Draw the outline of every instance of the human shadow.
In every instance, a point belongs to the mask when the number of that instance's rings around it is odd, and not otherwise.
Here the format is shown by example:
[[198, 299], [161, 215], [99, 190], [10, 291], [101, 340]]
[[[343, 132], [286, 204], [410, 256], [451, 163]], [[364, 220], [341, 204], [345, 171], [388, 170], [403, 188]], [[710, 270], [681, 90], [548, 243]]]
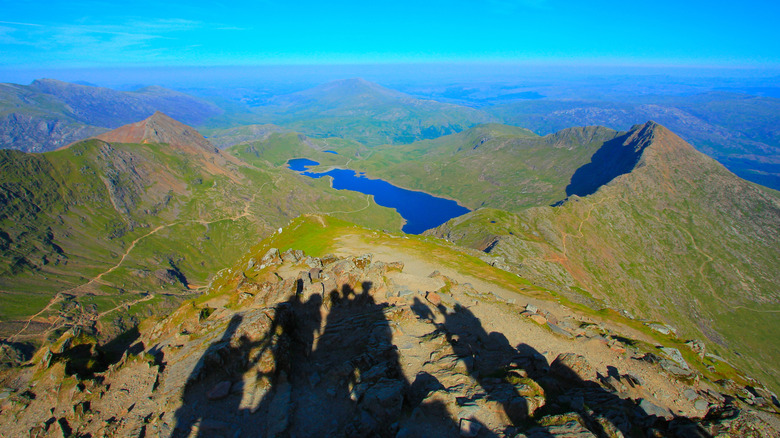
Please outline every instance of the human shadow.
[[319, 309], [322, 303], [321, 294], [312, 294], [305, 302], [301, 298], [300, 279], [295, 285], [295, 291], [289, 299], [263, 311], [248, 312], [233, 315], [220, 339], [212, 343], [199, 359], [187, 381], [183, 394], [182, 405], [175, 414], [175, 427], [170, 436], [174, 437], [195, 436], [203, 437], [220, 436], [255, 436], [269, 429], [269, 423], [263, 414], [273, 413], [272, 398], [267, 397], [274, 385], [286, 385], [287, 379], [285, 372], [298, 356], [307, 356], [314, 337], [314, 329], [319, 326]]
[[411, 308], [421, 319], [427, 319], [444, 334], [454, 353], [465, 364], [467, 371], [483, 389], [484, 393], [478, 393], [471, 399], [458, 400], [459, 404], [466, 405], [475, 404], [481, 399], [499, 403], [512, 425], [502, 432], [511, 436], [532, 423], [532, 415], [537, 406], [534, 405], [536, 399], [543, 400], [543, 394], [539, 393], [538, 385], [532, 387], [527, 369], [537, 375], [537, 369], [543, 373], [545, 364], [537, 366], [540, 357], [545, 358], [532, 349], [519, 350], [511, 345], [502, 333], [486, 331], [478, 318], [468, 308], [456, 304], [451, 312], [443, 305], [438, 305], [437, 309], [444, 318], [444, 322], [440, 323], [435, 322], [435, 317], [428, 307], [416, 297]]
[[[595, 372], [580, 355], [564, 354], [549, 364], [544, 356], [525, 342], [513, 347], [502, 333], [487, 332], [479, 319], [469, 309], [456, 304], [451, 311], [441, 304], [437, 307], [445, 322], [436, 323], [432, 312], [423, 302], [416, 298], [411, 308], [420, 318], [427, 319], [444, 333], [455, 354], [463, 360], [470, 374], [483, 389], [485, 400], [499, 402], [511, 423], [503, 432], [504, 436], [522, 433], [534, 438], [557, 436], [568, 428], [568, 434], [579, 426], [600, 437], [609, 437], [621, 434], [627, 437], [645, 437], [649, 428], [679, 436], [710, 437], [705, 428], [695, 421], [674, 415], [662, 408], [641, 403], [619, 392], [622, 385], [639, 386], [638, 380], [627, 374], [622, 374], [613, 366], [607, 367], [607, 376]], [[646, 412], [656, 407], [657, 413]], [[537, 420], [547, 417], [542, 424]], [[592, 380], [583, 378], [587, 373]], [[572, 420], [580, 426], [571, 425]]]
[[[306, 293], [300, 281], [295, 284], [292, 297], [268, 310], [271, 321], [263, 326], [264, 334], [254, 340], [242, 335], [247, 316], [234, 315], [221, 338], [210, 346], [200, 359], [184, 392], [183, 405], [176, 414], [176, 426], [171, 436], [304, 436], [393, 437], [397, 435], [399, 421], [407, 410], [410, 386], [401, 369], [398, 352], [392, 341], [392, 328], [385, 314], [389, 304], [377, 302], [371, 294], [372, 284], [364, 281], [354, 288], [346, 283], [324, 295]], [[228, 393], [214, 393], [222, 382], [231, 382]]]
[[[244, 310], [233, 315], [221, 336], [206, 349], [194, 367], [184, 390], [182, 406], [175, 412], [175, 427], [170, 436], [231, 437], [333, 436], [342, 437], [445, 437], [460, 434], [479, 437], [514, 436], [519, 433], [538, 438], [557, 435], [561, 424], [575, 422], [597, 436], [644, 436], [649, 427], [672, 433], [679, 431], [707, 437], [702, 428], [686, 419], [651, 415], [639, 408], [639, 402], [622, 396], [610, 386], [639, 384], [611, 366], [605, 376], [590, 374], [579, 368], [579, 358], [547, 362], [544, 355], [525, 343], [513, 346], [501, 332], [488, 332], [472, 310], [456, 304], [451, 308], [430, 305], [414, 297], [411, 312], [434, 325], [435, 338], [441, 335], [480, 390], [456, 396], [457, 407], [438, 396], [449, 391], [435, 376], [421, 369], [414, 378], [406, 378], [400, 353], [393, 341], [397, 320], [388, 316], [404, 311], [374, 298], [372, 283], [343, 284], [328, 291], [311, 287], [300, 279], [286, 289], [289, 298], [268, 308]], [[487, 405], [499, 406], [509, 421], [504, 430], [495, 432], [468, 415], [469, 410], [482, 409]], [[473, 435], [461, 430], [464, 424], [474, 426]], [[466, 412], [463, 417], [453, 417], [452, 408]]]

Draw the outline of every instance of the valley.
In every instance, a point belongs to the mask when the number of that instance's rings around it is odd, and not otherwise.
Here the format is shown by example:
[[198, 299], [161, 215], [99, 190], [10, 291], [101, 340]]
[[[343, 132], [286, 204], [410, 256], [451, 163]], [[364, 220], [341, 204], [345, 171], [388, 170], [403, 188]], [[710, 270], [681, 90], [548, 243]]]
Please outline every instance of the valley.
[[[473, 429], [476, 436], [638, 436], [649, 426], [661, 436], [770, 435], [779, 430], [779, 327], [780, 192], [742, 179], [662, 125], [649, 120], [621, 131], [601, 126], [569, 126], [547, 134], [505, 123], [481, 110], [417, 99], [358, 78], [268, 99], [264, 106], [238, 115], [157, 87], [129, 93], [47, 80], [13, 92], [57, 105], [29, 104], [50, 116], [74, 109], [85, 92], [97, 100], [116, 99], [115, 118], [82, 111], [78, 124], [96, 128], [89, 138], [64, 144], [55, 130], [47, 142], [64, 147], [40, 153], [0, 149], [0, 378], [3, 383], [0, 418], [4, 430], [87, 435], [250, 436], [258, 427], [272, 436], [307, 434], [366, 436], [449, 436]], [[146, 110], [166, 105], [199, 108], [190, 116], [208, 135], [164, 112]], [[345, 172], [354, 182], [346, 184], [336, 172]], [[132, 407], [121, 391], [134, 394]], [[387, 184], [366, 193], [364, 186]], [[41, 426], [43, 414], [55, 419]]]

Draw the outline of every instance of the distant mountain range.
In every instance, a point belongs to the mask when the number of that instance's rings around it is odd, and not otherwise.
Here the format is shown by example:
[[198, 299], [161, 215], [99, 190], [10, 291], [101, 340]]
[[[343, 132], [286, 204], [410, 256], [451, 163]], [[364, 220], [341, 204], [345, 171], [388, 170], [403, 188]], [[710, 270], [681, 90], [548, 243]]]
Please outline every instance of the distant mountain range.
[[[317, 138], [337, 137], [358, 141], [366, 145], [401, 144], [457, 133], [479, 124], [498, 122], [524, 127], [540, 135], [547, 135], [572, 126], [602, 126], [621, 131], [650, 119], [669, 127], [701, 151], [716, 159], [741, 177], [780, 190], [780, 135], [777, 130], [780, 99], [719, 91], [685, 96], [635, 96], [619, 102], [574, 99], [526, 98], [480, 102], [480, 109], [418, 98], [360, 79], [339, 80], [294, 93], [268, 97], [261, 100], [241, 99], [241, 90], [230, 90], [230, 100], [213, 91], [204, 99], [154, 86], [128, 92], [42, 78], [30, 85], [0, 84], [0, 147], [39, 152], [54, 149], [146, 117], [159, 110], [185, 123], [204, 129], [218, 147], [265, 138], [265, 132], [292, 130]], [[230, 129], [242, 130], [241, 141], [234, 136]]]
[[150, 116], [157, 111], [162, 111], [185, 123], [199, 125], [209, 118], [222, 113], [221, 109], [210, 103], [192, 96], [155, 86], [143, 88], [132, 92], [118, 91], [106, 88], [74, 84], [51, 79], [40, 79], [29, 85], [0, 84], [0, 147], [33, 152], [41, 152], [55, 149], [71, 143]]
[[493, 117], [481, 111], [467, 107], [416, 98], [362, 79], [348, 79], [327, 83], [304, 91], [272, 98], [265, 104], [252, 110], [264, 120], [316, 137], [339, 137], [353, 139], [370, 146], [385, 144], [400, 144], [422, 139], [430, 139], [461, 131], [477, 124], [497, 120]]

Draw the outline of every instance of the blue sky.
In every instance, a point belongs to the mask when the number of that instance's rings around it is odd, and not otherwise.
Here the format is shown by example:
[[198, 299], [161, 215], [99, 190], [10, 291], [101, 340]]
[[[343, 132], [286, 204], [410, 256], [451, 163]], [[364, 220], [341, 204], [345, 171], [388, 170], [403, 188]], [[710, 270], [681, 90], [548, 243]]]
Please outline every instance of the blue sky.
[[557, 0], [443, 0], [311, 1], [305, 0], [233, 2], [131, 1], [124, 2], [0, 0], [0, 69], [16, 69], [147, 66], [462, 62], [498, 62], [619, 65], [680, 65], [750, 67], [780, 67], [779, 1], [666, 1], [639, 2], [603, 0], [579, 1]]

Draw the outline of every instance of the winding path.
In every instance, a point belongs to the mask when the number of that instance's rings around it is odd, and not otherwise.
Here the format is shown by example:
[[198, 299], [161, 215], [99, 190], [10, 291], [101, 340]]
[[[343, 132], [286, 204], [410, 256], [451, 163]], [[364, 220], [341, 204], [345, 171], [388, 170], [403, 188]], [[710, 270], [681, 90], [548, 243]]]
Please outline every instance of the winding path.
[[15, 339], [19, 336], [28, 328], [32, 321], [32, 320], [48, 310], [55, 304], [62, 299], [62, 295], [58, 292], [52, 299], [45, 307], [35, 314], [28, 318], [24, 326], [16, 333], [8, 337], [7, 340], [11, 341]]
[[350, 214], [359, 212], [365, 210], [371, 206], [370, 197], [371, 195], [366, 194], [366, 204], [367, 205], [362, 208], [356, 210], [350, 211], [341, 211], [323, 212], [319, 214], [322, 214], [326, 215], [337, 214]]
[[657, 220], [658, 222], [682, 231], [686, 233], [690, 239], [693, 247], [697, 252], [707, 259], [699, 266], [698, 273], [704, 283], [706, 283], [709, 288], [712, 292], [712, 296], [726, 306], [735, 309], [739, 308], [754, 312], [765, 313], [780, 313], [780, 310], [766, 310], [749, 308], [741, 305], [735, 306], [729, 303], [721, 297], [704, 272], [706, 265], [714, 261], [715, 259], [699, 247], [694, 237], [690, 231], [684, 228], [676, 226], [665, 221], [655, 215], [650, 214], [650, 216]]
[[581, 220], [577, 228], [578, 235], [572, 235], [563, 231], [561, 231], [562, 238], [563, 254], [564, 259], [568, 260], [566, 239], [568, 235], [574, 238], [580, 238], [585, 237], [581, 230], [584, 223], [590, 219], [592, 213], [596, 207], [605, 202], [614, 198], [614, 196], [605, 197], [592, 205], [588, 211], [586, 217]]
[[123, 307], [128, 308], [136, 304], [147, 301], [151, 300], [156, 297], [154, 294], [150, 294], [142, 298], [129, 302], [120, 304], [113, 308], [100, 313], [95, 316], [93, 320], [98, 320], [106, 315]]
[[[87, 282], [67, 290], [58, 292], [46, 306], [38, 312], [27, 319], [24, 326], [16, 333], [6, 338], [10, 341], [17, 338], [24, 332], [25, 332], [33, 320], [49, 309], [63, 298], [62, 294], [71, 292], [80, 288], [88, 286], [93, 283], [101, 281], [102, 277], [112, 272], [121, 266], [131, 252], [140, 241], [166, 228], [187, 223], [197, 223], [206, 226], [215, 223], [227, 220], [236, 221], [251, 214], [249, 210], [257, 195], [269, 182], [266, 182], [254, 193], [251, 199], [246, 202], [242, 213], [236, 215], [231, 217], [208, 221], [197, 219], [177, 221], [159, 226], [145, 234], [133, 240], [120, 259], [115, 265], [93, 277]], [[124, 305], [128, 306], [153, 299], [155, 295], [151, 294], [148, 296], [130, 303], [124, 303], [114, 308], [99, 314], [96, 319], [98, 319], [106, 314], [118, 309]]]

